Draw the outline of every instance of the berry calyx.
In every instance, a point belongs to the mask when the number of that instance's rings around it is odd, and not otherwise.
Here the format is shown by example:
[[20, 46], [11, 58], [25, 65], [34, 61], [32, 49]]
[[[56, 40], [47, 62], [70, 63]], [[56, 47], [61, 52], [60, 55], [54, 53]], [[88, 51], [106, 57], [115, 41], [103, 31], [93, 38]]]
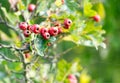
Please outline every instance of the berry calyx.
[[58, 28], [56, 27], [51, 27], [49, 30], [50, 35], [52, 36], [56, 36], [58, 33]]
[[29, 37], [31, 34], [32, 33], [28, 30], [24, 30], [23, 34], [24, 34], [25, 37]]
[[30, 29], [30, 30], [36, 34], [39, 33], [39, 29], [40, 31], [39, 26], [38, 24], [35, 24], [31, 26]]
[[46, 28], [41, 28], [39, 31], [41, 35], [48, 32], [48, 29]]
[[49, 41], [47, 44], [47, 46], [51, 46], [52, 45]]
[[71, 83], [77, 83], [77, 77], [76, 79], [75, 75], [70, 74], [69, 76], [68, 74], [68, 79], [70, 82]]
[[26, 22], [22, 22], [20, 23], [19, 24], [19, 28], [22, 30], [26, 30], [28, 25]]
[[29, 4], [28, 8], [29, 12], [33, 12], [35, 10], [36, 6], [37, 5], [31, 4]]
[[94, 17], [93, 15], [93, 20], [95, 20], [97, 22], [101, 21], [100, 20], [100, 15], [95, 15]]
[[69, 28], [72, 23], [73, 22], [69, 19], [65, 19], [64, 22], [64, 27], [65, 29], [69, 29]]
[[48, 40], [50, 38], [50, 34], [47, 32], [45, 33], [42, 34], [42, 35], [44, 39]]

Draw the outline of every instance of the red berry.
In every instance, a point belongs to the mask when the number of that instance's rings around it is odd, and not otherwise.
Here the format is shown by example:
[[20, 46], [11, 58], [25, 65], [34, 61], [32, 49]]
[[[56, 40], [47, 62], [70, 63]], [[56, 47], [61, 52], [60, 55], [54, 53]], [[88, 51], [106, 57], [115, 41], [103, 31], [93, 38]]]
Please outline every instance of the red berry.
[[68, 79], [70, 82], [71, 83], [77, 83], [77, 79], [74, 75], [70, 74], [69, 76], [68, 74]]
[[48, 39], [50, 38], [50, 34], [47, 32], [42, 34], [43, 38], [47, 40]]
[[29, 4], [28, 8], [29, 12], [33, 12], [35, 10], [36, 6], [37, 5], [31, 4]]
[[26, 22], [22, 22], [19, 24], [19, 28], [22, 30], [26, 30], [28, 25]]
[[69, 28], [72, 23], [73, 22], [69, 19], [65, 19], [64, 22], [64, 28], [69, 29]]
[[49, 30], [50, 35], [52, 36], [56, 36], [58, 33], [58, 28], [56, 27], [51, 27]]
[[59, 27], [58, 30], [58, 34], [62, 33], [62, 31], [63, 33], [62, 28]]
[[66, 29], [69, 29], [71, 27], [68, 25], [64, 25], [65, 30]]
[[30, 30], [31, 26], [32, 25], [28, 25], [27, 28], [27, 30]]
[[30, 56], [30, 54], [29, 53], [25, 53], [25, 58], [29, 58]]
[[31, 33], [29, 30], [24, 30], [23, 34], [24, 34], [25, 37], [29, 37]]
[[40, 32], [41, 35], [49, 31], [48, 30], [47, 28], [41, 28], [39, 32]]
[[39, 33], [39, 29], [40, 31], [39, 26], [38, 24], [35, 24], [31, 26], [30, 29], [30, 30], [36, 34]]
[[93, 19], [97, 22], [101, 21], [100, 20], [100, 16], [99, 15], [95, 15], [94, 17], [93, 15]]
[[66, 2], [64, 0], [60, 0], [62, 1], [62, 5], [63, 4]]
[[58, 26], [58, 27], [62, 25], [57, 21], [55, 23], [54, 21], [54, 26]]
[[49, 41], [47, 44], [47, 46], [51, 46], [52, 45]]

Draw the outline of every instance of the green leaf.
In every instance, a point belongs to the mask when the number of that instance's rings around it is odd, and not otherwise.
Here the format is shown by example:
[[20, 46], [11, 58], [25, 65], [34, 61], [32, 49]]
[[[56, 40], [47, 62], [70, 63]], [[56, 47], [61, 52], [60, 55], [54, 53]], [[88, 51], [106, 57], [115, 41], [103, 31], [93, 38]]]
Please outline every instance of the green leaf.
[[47, 1], [45, 0], [41, 2], [40, 3], [38, 6], [36, 13], [43, 12], [45, 12], [47, 10], [47, 6], [46, 5]]
[[[5, 33], [8, 37], [12, 37], [12, 33], [11, 35], [9, 27], [4, 24], [0, 24], [0, 30]], [[1, 34], [2, 34], [2, 33], [1, 32]]]
[[30, 20], [31, 25], [32, 24], [39, 24], [47, 19], [41, 16], [38, 16], [33, 18]]
[[38, 54], [38, 55], [43, 56], [44, 56], [44, 52], [47, 47], [46, 43], [47, 43], [42, 37], [38, 35], [35, 40], [34, 42], [35, 44], [35, 48]]
[[79, 63], [79, 59], [74, 59], [76, 60], [68, 63], [67, 61], [66, 61], [62, 59], [62, 60], [59, 61], [57, 65], [58, 69], [57, 71], [57, 75], [56, 78], [57, 76], [57, 81], [62, 82], [63, 82], [67, 81], [67, 77], [69, 74], [73, 74], [76, 73], [76, 72], [81, 70], [82, 68], [80, 64]]
[[15, 25], [17, 21], [18, 22], [19, 21], [19, 17], [16, 15], [14, 14], [16, 13], [7, 12], [6, 8], [2, 7], [1, 6], [1, 11], [2, 9], [1, 14], [2, 12], [4, 17], [1, 18], [6, 19], [12, 24]]
[[79, 5], [73, 0], [66, 0], [66, 4], [71, 11], [74, 11], [75, 9], [75, 11], [79, 9]]
[[5, 7], [8, 12], [10, 9], [10, 5], [8, 1], [9, 0], [0, 0], [0, 5], [1, 3], [2, 7]]
[[35, 47], [37, 52], [40, 56], [44, 56], [44, 51], [48, 48], [47, 44], [48, 42], [52, 43], [57, 39], [54, 37], [50, 37], [50, 39], [49, 40], [45, 40], [41, 35], [38, 35], [35, 40], [34, 43], [35, 43]]
[[92, 5], [93, 6], [89, 1], [90, 0], [84, 0], [84, 15], [88, 17], [92, 17], [92, 16], [96, 15], [96, 11], [92, 9]]

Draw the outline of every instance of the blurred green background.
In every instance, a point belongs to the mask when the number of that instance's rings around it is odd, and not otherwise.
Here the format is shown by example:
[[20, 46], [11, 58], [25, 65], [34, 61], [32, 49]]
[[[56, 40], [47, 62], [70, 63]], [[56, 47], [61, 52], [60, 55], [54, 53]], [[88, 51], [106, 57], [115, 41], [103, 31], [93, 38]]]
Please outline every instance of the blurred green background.
[[[106, 31], [106, 34], [104, 35], [106, 39], [105, 42], [107, 46], [107, 48], [105, 49], [101, 48], [98, 50], [95, 49], [95, 48], [80, 46], [80, 47], [73, 50], [72, 51], [71, 53], [68, 53], [63, 57], [69, 61], [70, 61], [74, 58], [72, 57], [80, 57], [82, 65], [82, 66], [88, 70], [90, 75], [92, 76], [93, 80], [97, 80], [96, 81], [95, 83], [120, 83], [120, 14], [120, 0], [102, 0], [105, 8], [105, 18], [103, 24], [103, 29], [107, 30]], [[95, 1], [97, 0], [92, 0]], [[74, 54], [75, 56], [72, 55]]]
[[[80, 46], [76, 48], [75, 48], [66, 54], [61, 57], [62, 58], [66, 59], [69, 62], [73, 60], [75, 58], [79, 58], [82, 66], [83, 66], [83, 68], [87, 70], [93, 81], [91, 82], [94, 83], [120, 83], [120, 14], [120, 0], [102, 0], [105, 10], [105, 18], [103, 22], [103, 29], [107, 30], [106, 31], [105, 38], [105, 42], [107, 46], [107, 48], [106, 49], [100, 48], [97, 51], [94, 47], [90, 47]], [[72, 43], [61, 42], [59, 46], [61, 47], [57, 50], [64, 50], [70, 47], [75, 45]], [[92, 0], [92, 2], [95, 2], [97, 0]], [[73, 55], [74, 53], [74, 57]]]

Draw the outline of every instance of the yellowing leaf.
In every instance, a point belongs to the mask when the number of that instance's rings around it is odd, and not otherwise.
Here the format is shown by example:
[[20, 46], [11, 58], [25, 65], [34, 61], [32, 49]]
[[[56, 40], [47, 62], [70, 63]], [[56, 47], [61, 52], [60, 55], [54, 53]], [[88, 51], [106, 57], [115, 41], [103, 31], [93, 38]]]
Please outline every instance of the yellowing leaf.
[[90, 83], [91, 77], [86, 73], [88, 72], [84, 71], [81, 73], [80, 79], [80, 83]]
[[62, 0], [56, 0], [55, 3], [55, 5], [59, 7], [60, 6], [62, 5]]
[[97, 9], [98, 13], [102, 19], [105, 17], [105, 12], [104, 7], [102, 3], [98, 3], [97, 6], [98, 8]]
[[70, 41], [74, 42], [74, 43], [78, 44], [79, 38], [79, 37], [74, 35], [71, 35], [64, 37], [63, 40]]
[[96, 11], [92, 10], [92, 4], [90, 2], [86, 1], [84, 1], [84, 15], [90, 17], [91, 17], [97, 14]]

